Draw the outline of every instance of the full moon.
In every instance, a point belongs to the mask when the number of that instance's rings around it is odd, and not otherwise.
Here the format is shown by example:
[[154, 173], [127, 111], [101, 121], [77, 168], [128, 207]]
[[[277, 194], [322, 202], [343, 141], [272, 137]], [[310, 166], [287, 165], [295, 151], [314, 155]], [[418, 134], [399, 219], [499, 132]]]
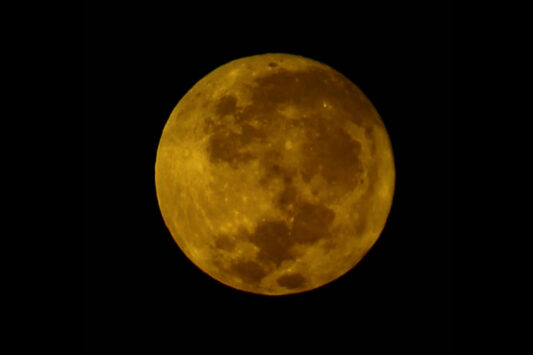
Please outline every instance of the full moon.
[[158, 202], [165, 223], [180, 249], [200, 269], [221, 283], [239, 290], [266, 295], [279, 295], [303, 292], [320, 287], [342, 276], [356, 265], [376, 242], [384, 227], [391, 207], [395, 181], [395, 167], [388, 133], [376, 109], [360, 89], [344, 76], [325, 64], [300, 56], [285, 54], [264, 54], [234, 60], [217, 68], [195, 84], [177, 104], [165, 125], [158, 147], [155, 168], [155, 179]]

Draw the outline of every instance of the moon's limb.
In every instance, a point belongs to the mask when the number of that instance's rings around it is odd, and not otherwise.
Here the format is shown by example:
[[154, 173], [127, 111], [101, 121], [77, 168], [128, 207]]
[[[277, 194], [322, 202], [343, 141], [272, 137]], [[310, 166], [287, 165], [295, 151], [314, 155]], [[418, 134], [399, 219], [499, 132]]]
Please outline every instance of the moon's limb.
[[270, 54], [245, 58], [228, 63], [203, 78], [187, 93], [174, 110], [163, 132], [158, 150], [156, 165], [156, 184], [159, 203], [165, 222], [179, 246], [198, 267], [224, 284], [246, 291], [267, 294], [286, 294], [312, 289], [336, 279], [357, 264], [378, 238], [384, 226], [392, 202], [395, 174], [392, 152], [387, 132], [377, 112], [362, 92], [345, 77], [323, 64], [296, 55]]

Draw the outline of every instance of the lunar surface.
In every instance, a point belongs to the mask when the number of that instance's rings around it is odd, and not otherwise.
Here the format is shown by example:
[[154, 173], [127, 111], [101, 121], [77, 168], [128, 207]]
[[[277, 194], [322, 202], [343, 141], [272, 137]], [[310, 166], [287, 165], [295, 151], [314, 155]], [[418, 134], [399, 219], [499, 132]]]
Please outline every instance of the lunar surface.
[[278, 295], [302, 292], [322, 286], [342, 276], [359, 262], [377, 240], [384, 227], [391, 207], [395, 180], [395, 170], [391, 146], [385, 126], [373, 105], [361, 91], [343, 75], [326, 65], [303, 57], [285, 54], [265, 54], [236, 60], [221, 66], [203, 78], [179, 101], [164, 128], [157, 152], [155, 171], [157, 196], [163, 218], [175, 241], [188, 258], [203, 271], [225, 285], [244, 291], [269, 295]]

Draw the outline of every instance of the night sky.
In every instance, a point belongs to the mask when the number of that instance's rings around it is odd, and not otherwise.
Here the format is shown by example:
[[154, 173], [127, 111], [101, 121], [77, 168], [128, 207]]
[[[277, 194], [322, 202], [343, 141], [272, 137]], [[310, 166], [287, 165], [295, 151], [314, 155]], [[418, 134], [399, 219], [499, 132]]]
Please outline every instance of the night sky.
[[[291, 348], [302, 350], [325, 344], [352, 352], [370, 348], [435, 351], [452, 349], [452, 162], [451, 157], [452, 121], [451, 4], [414, 6], [393, 2], [374, 7], [318, 5], [308, 2], [309, 9], [286, 9], [286, 4], [264, 3], [214, 7], [207, 2], [195, 8], [165, 5], [87, 6], [85, 13], [85, 281], [85, 353], [96, 354], [104, 350], [137, 351], [192, 353], [187, 347], [192, 345], [197, 353], [212, 344], [225, 351], [256, 353], [261, 350], [284, 352]], [[169, 114], [184, 94], [203, 76], [232, 59], [269, 52], [281, 52], [301, 55], [326, 63], [353, 81], [371, 100], [384, 121], [392, 143], [396, 167], [396, 188], [392, 208], [384, 231], [373, 248], [355, 268], [336, 281], [314, 291], [292, 296], [272, 297], [249, 294], [224, 286], [195, 267], [179, 250], [162, 220], [155, 193], [154, 168], [158, 142]]]

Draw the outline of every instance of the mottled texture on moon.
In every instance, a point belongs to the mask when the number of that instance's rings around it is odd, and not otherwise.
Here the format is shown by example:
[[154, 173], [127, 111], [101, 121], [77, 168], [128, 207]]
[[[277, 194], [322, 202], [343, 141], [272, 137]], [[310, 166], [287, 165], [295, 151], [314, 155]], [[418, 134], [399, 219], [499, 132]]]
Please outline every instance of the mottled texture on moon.
[[372, 104], [358, 88], [342, 75], [324, 64], [298, 56], [283, 54], [266, 54], [235, 60], [218, 68], [199, 81], [181, 100], [173, 111], [163, 131], [156, 158], [156, 180], [157, 196], [164, 220], [174, 239], [189, 259], [205, 272], [220, 282], [243, 291], [272, 295], [295, 293], [317, 288], [341, 276], [357, 264], [373, 245], [383, 230], [392, 202], [395, 178], [394, 162], [389, 137], [382, 121]]

